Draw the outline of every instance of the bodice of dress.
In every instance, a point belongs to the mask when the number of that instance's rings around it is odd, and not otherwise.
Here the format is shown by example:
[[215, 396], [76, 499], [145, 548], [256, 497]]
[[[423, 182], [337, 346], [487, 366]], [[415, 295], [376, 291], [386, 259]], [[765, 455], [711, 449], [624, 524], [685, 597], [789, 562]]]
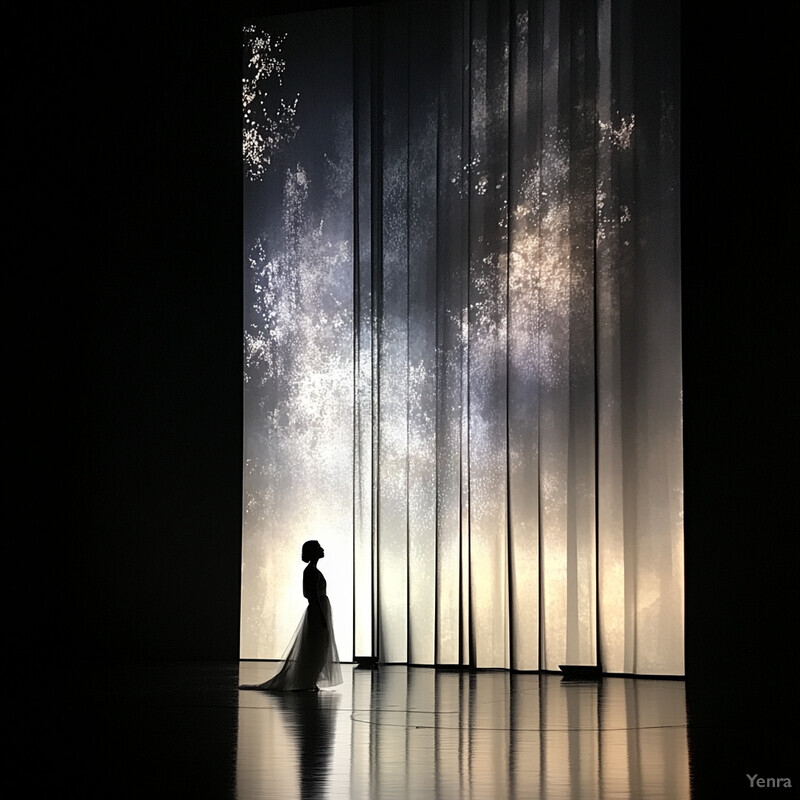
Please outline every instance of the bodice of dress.
[[310, 602], [315, 597], [326, 597], [327, 584], [323, 574], [318, 570], [310, 567], [305, 570], [303, 581], [303, 594]]

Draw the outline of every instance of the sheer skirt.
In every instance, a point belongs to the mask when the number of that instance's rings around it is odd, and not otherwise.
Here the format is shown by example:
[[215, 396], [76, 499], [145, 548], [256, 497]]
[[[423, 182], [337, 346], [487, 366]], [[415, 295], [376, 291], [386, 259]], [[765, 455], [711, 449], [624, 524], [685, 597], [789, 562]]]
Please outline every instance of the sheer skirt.
[[282, 657], [282, 664], [278, 673], [271, 679], [259, 685], [239, 687], [243, 689], [258, 689], [272, 691], [312, 690], [318, 687], [332, 687], [342, 683], [342, 677], [337, 646], [335, 641], [330, 603], [326, 595], [319, 595], [319, 604], [310, 603], [302, 615], [300, 622]]

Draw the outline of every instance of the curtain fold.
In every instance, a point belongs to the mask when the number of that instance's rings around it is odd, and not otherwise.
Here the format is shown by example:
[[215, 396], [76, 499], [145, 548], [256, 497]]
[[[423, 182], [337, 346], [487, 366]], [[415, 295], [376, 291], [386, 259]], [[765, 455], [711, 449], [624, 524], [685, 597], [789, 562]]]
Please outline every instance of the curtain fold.
[[[376, 656], [383, 661], [530, 670], [599, 663], [607, 672], [683, 675], [683, 601], [679, 165], [679, 10], [632, 0], [446, 0], [432, 8], [395, 0], [373, 6], [262, 19], [244, 30], [244, 73], [262, 115], [245, 114], [245, 453], [241, 656], [271, 658], [282, 651], [283, 615], [297, 608], [298, 551], [305, 538], [321, 539], [342, 657]], [[250, 159], [246, 145], [259, 137], [267, 143]]]

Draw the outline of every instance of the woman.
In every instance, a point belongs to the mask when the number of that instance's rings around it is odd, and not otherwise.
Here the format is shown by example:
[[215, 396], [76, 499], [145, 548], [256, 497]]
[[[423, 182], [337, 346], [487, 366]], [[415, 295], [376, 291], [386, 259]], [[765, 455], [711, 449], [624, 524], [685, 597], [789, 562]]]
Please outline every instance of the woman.
[[259, 685], [244, 685], [240, 689], [257, 689], [269, 691], [300, 691], [305, 690], [318, 691], [320, 686], [331, 687], [342, 683], [338, 652], [333, 631], [331, 608], [326, 592], [326, 580], [317, 567], [318, 560], [324, 556], [324, 551], [317, 540], [304, 542], [301, 555], [302, 560], [308, 564], [303, 573], [303, 594], [309, 602], [297, 629], [283, 657], [284, 662], [278, 673], [271, 679]]

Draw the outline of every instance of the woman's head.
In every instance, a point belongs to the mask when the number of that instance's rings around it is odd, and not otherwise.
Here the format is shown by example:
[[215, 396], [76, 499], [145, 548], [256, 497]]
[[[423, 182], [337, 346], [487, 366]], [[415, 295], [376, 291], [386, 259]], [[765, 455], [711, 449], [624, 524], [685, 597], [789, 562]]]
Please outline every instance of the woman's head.
[[310, 540], [303, 543], [301, 555], [302, 561], [307, 563], [313, 560], [321, 558], [324, 556], [324, 551], [317, 540]]

